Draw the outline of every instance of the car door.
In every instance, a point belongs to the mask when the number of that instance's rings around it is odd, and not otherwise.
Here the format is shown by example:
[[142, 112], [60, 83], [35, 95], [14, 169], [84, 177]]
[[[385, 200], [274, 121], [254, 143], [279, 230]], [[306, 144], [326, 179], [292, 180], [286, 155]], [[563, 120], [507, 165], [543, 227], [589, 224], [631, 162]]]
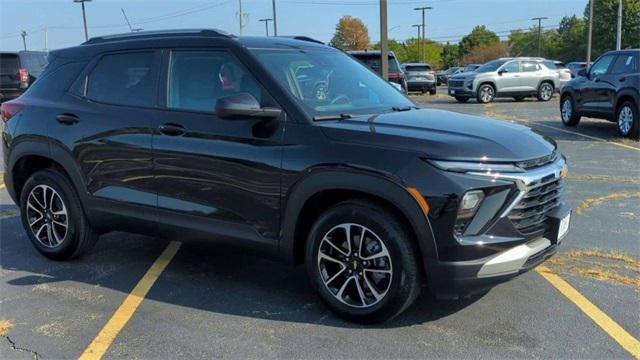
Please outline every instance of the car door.
[[281, 145], [284, 130], [284, 113], [279, 119], [263, 120], [252, 118], [229, 120], [218, 117], [214, 111], [216, 101], [225, 96], [240, 93], [249, 93], [257, 99], [262, 106], [279, 107], [245, 66], [230, 52], [224, 49], [173, 49], [166, 54], [166, 111], [156, 119], [157, 131], [153, 138], [154, 158], [154, 173], [158, 195], [159, 227], [164, 233], [184, 236], [246, 240], [272, 246], [279, 234], [280, 210]]
[[541, 65], [539, 63], [532, 61], [523, 61], [521, 64], [522, 71], [519, 83], [518, 90], [519, 91], [531, 93], [536, 92], [541, 79], [543, 70]]
[[582, 111], [599, 115], [606, 114], [611, 111], [611, 106], [608, 94], [611, 90], [608, 73], [612, 63], [615, 58], [615, 54], [609, 54], [601, 57], [592, 65], [586, 77], [581, 81], [580, 88], [579, 104]]
[[610, 105], [611, 113], [612, 117], [616, 111], [615, 106], [617, 101], [616, 97], [621, 89], [637, 87], [637, 85], [633, 83], [634, 77], [630, 75], [638, 72], [637, 55], [631, 52], [623, 52], [618, 54], [609, 71], [603, 78], [606, 83], [611, 85], [606, 89], [607, 93], [606, 96]]
[[498, 71], [498, 77], [496, 78], [497, 92], [500, 93], [506, 93], [517, 92], [519, 87], [521, 86], [520, 80], [521, 76], [520, 62], [516, 60], [505, 63]]

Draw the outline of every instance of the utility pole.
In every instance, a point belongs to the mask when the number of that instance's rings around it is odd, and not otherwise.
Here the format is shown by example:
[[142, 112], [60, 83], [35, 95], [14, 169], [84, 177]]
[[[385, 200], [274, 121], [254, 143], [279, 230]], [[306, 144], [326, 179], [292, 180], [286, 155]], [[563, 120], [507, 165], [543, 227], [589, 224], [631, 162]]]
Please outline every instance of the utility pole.
[[425, 10], [430, 10], [433, 8], [428, 6], [423, 6], [425, 7], [418, 7], [413, 9], [416, 11], [421, 11], [422, 13], [422, 62], [426, 62], [426, 45], [425, 40], [426, 42], [425, 31]]
[[141, 28], [132, 28], [132, 27], [126, 14], [123, 8], [121, 8], [122, 13], [127, 24], [131, 32], [138, 32], [144, 29]]
[[26, 41], [26, 36], [28, 35], [26, 31], [24, 30], [22, 30], [20, 34], [22, 38], [23, 42], [23, 47], [25, 51], [27, 50]]
[[48, 46], [48, 26], [45, 26], [44, 31], [44, 51], [47, 52], [49, 47]]
[[587, 70], [589, 70], [591, 63], [592, 38], [592, 34], [593, 14], [593, 6], [594, 0], [590, 0], [589, 3], [589, 17], [588, 30], [587, 57]]
[[621, 50], [622, 30], [622, 0], [619, 0], [618, 6], [617, 27], [616, 48], [616, 50]]
[[272, 13], [273, 20], [273, 24], [274, 36], [278, 36], [277, 29], [277, 24], [276, 5], [276, 0], [272, 0], [272, 9], [273, 15]]
[[239, 0], [239, 31], [240, 35], [243, 35], [243, 30], [244, 26], [243, 21], [243, 13], [242, 0]]
[[387, 23], [387, 0], [380, 0], [380, 34], [381, 56], [381, 63], [382, 77], [386, 80], [388, 80], [388, 54]]
[[88, 33], [86, 15], [85, 6], [85, 2], [88, 2], [92, 0], [72, 0], [76, 3], [81, 3], [83, 19], [84, 28], [85, 40], [86, 42], [88, 39]]
[[532, 20], [538, 20], [538, 57], [541, 57], [542, 45], [541, 21], [544, 20], [549, 19], [546, 17], [534, 17], [536, 18], [532, 18]]
[[265, 29], [266, 35], [268, 38], [269, 34], [269, 30], [268, 25], [269, 21], [273, 21], [273, 19], [269, 18], [262, 18], [264, 19], [259, 19], [260, 22], [264, 22], [265, 24]]
[[420, 42], [421, 34], [421, 29], [422, 25], [420, 24], [415, 24], [411, 26], [417, 28], [417, 36], [418, 52], [418, 56], [421, 56], [422, 52], [421, 51], [421, 40]]

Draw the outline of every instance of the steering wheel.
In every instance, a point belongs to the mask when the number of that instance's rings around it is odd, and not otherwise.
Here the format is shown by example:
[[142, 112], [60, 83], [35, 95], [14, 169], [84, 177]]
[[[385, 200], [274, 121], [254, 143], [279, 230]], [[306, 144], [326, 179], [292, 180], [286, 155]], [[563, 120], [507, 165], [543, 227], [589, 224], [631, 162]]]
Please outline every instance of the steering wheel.
[[341, 100], [343, 101], [342, 104], [347, 104], [351, 102], [350, 97], [344, 94], [341, 94], [337, 96], [329, 103], [332, 105], [338, 104]]

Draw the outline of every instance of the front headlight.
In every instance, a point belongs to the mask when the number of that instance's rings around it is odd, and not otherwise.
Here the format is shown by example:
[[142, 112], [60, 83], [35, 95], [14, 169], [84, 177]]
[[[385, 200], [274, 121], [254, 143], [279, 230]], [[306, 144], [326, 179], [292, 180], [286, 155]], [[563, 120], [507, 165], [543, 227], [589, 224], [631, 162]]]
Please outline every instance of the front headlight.
[[429, 162], [438, 168], [443, 170], [462, 173], [472, 172], [477, 173], [485, 173], [488, 175], [495, 173], [513, 173], [524, 172], [523, 169], [513, 164], [505, 163], [494, 163], [472, 162], [446, 161], [438, 160], [429, 160]]

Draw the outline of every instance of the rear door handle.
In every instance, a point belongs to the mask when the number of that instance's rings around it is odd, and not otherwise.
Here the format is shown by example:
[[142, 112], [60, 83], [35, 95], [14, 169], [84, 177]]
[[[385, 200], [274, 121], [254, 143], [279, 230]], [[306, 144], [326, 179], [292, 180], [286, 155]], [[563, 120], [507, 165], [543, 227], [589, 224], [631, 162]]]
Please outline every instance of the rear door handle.
[[622, 76], [624, 77], [620, 77], [619, 80], [620, 82], [624, 82], [626, 79], [626, 77]]
[[178, 136], [182, 135], [186, 132], [185, 131], [184, 127], [178, 124], [167, 123], [159, 126], [159, 131], [163, 134], [170, 136]]
[[79, 118], [75, 115], [73, 114], [65, 113], [57, 116], [56, 118], [59, 123], [67, 125], [72, 125], [79, 122]]

